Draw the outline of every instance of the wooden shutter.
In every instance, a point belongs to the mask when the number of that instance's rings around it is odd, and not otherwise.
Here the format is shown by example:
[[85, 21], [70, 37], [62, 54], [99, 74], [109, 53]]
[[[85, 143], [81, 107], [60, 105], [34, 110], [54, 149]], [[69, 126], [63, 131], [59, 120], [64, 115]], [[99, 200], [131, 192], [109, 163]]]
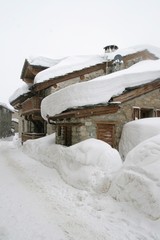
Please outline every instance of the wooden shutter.
[[97, 137], [98, 139], [103, 141], [109, 144], [113, 147], [114, 147], [114, 143], [115, 141], [114, 136], [115, 138], [114, 134], [115, 136], [115, 124], [113, 123], [97, 123]]
[[71, 126], [61, 126], [61, 136], [63, 144], [63, 145], [67, 146], [71, 146], [72, 144], [72, 130]]
[[133, 107], [133, 120], [140, 119], [140, 108], [138, 107]]
[[155, 113], [156, 117], [160, 117], [160, 109], [156, 109]]

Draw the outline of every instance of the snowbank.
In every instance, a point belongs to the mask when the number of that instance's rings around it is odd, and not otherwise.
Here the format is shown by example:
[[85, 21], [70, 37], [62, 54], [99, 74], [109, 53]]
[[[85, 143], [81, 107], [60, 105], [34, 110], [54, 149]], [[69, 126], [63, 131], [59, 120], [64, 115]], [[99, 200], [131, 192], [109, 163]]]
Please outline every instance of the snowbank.
[[48, 96], [42, 100], [41, 107], [41, 111], [42, 117], [46, 120], [46, 115], [53, 116], [60, 113], [69, 108], [71, 108], [88, 105], [92, 105], [102, 103], [106, 103], [114, 96], [120, 95], [125, 89], [125, 88], [132, 87], [147, 83], [152, 81], [160, 77], [160, 60], [147, 60], [138, 63], [134, 65], [127, 69], [123, 70], [110, 74], [96, 78], [93, 80], [86, 82], [74, 84], [60, 90]]
[[128, 152], [134, 148], [137, 145], [143, 141], [160, 133], [160, 118], [156, 117], [157, 118], [148, 118], [136, 120], [126, 123], [123, 128], [121, 137], [119, 145], [119, 151], [122, 158], [125, 159], [126, 156]]
[[[129, 202], [146, 215], [152, 219], [156, 220], [160, 218], [160, 158], [160, 135], [151, 138], [144, 141], [131, 150], [128, 154], [125, 160], [123, 167], [113, 181], [111, 186], [109, 192], [116, 200]], [[145, 128], [147, 126], [144, 124]]]
[[46, 165], [57, 169], [63, 180], [72, 186], [79, 189], [89, 190], [99, 192], [104, 192], [108, 190], [112, 178], [122, 165], [122, 162], [118, 152], [105, 142], [99, 140], [93, 139], [89, 139], [74, 145], [70, 147], [66, 147], [59, 145], [54, 144], [54, 135], [45, 137], [37, 140], [29, 140], [23, 144], [23, 150], [32, 157]]

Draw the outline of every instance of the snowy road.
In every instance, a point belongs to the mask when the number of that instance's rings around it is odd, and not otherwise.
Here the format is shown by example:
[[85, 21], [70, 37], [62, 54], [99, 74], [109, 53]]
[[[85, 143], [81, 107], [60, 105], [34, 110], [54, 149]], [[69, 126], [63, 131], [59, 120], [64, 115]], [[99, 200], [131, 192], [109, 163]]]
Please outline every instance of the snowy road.
[[0, 240], [29, 240], [33, 239], [37, 240], [42, 239], [52, 240], [77, 239], [106, 239], [99, 233], [99, 229], [94, 229], [95, 225], [93, 219], [93, 224], [89, 225], [87, 215], [76, 210], [76, 206], [82, 206], [87, 194], [72, 188], [72, 187], [66, 185], [61, 179], [55, 170], [48, 168], [28, 157], [21, 151], [12, 144], [12, 142], [1, 142], [0, 147]]
[[0, 240], [76, 240], [112, 240], [123, 240], [128, 239], [133, 240], [142, 239], [147, 240], [151, 239], [158, 240], [158, 236], [155, 235], [151, 222], [146, 220], [142, 215], [136, 212], [131, 208], [121, 203], [119, 204], [105, 194], [95, 194], [73, 188], [65, 183], [61, 178], [55, 169], [48, 168], [26, 155], [11, 141], [1, 141], [0, 144]]
[[[23, 163], [24, 158], [33, 170], [36, 171], [36, 164], [33, 164], [30, 159], [25, 156], [16, 149], [8, 149], [4, 146], [3, 146], [0, 153], [0, 220], [0, 239], [13, 239], [11, 240], [18, 239], [64, 239], [64, 234], [61, 229], [58, 225], [57, 217], [58, 213], [56, 209], [54, 209], [54, 205], [50, 206], [49, 201], [45, 200], [43, 191], [39, 185], [35, 183], [33, 179], [28, 175], [29, 169], [25, 169]], [[50, 212], [52, 207], [54, 212], [54, 217]]]

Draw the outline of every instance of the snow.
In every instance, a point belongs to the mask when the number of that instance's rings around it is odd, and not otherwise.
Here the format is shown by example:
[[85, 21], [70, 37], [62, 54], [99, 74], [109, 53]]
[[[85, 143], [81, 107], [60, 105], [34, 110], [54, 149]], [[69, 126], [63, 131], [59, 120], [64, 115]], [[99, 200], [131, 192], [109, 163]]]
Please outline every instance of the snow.
[[[125, 159], [127, 153], [140, 143], [145, 140], [158, 134], [160, 134], [160, 118], [156, 117], [158, 118], [146, 118], [128, 122], [123, 127], [123, 128], [119, 145], [119, 151], [122, 158]], [[147, 132], [146, 130], [147, 128]]]
[[[27, 59], [28, 61], [31, 65], [48, 67], [48, 69], [44, 70], [37, 74], [34, 80], [34, 84], [36, 84], [56, 77], [65, 75], [71, 72], [80, 70], [106, 61], [107, 60], [113, 60], [115, 56], [115, 55], [119, 54], [122, 56], [126, 56], [126, 55], [135, 53], [140, 51], [147, 50], [158, 58], [160, 58], [160, 49], [154, 46], [148, 45], [138, 45], [129, 48], [123, 49], [119, 49], [116, 51], [112, 53], [105, 54], [89, 55], [81, 55], [65, 57], [60, 59], [51, 59], [40, 56], [38, 57], [30, 57]], [[9, 102], [11, 102], [20, 96], [30, 91], [29, 88], [31, 86], [23, 84], [25, 85], [21, 87], [16, 90], [9, 99]]]
[[12, 118], [12, 121], [18, 123], [19, 123], [19, 119], [15, 118]]
[[105, 62], [107, 60], [113, 60], [116, 55], [119, 54], [122, 56], [124, 56], [135, 53], [140, 51], [147, 50], [151, 53], [152, 53], [158, 58], [160, 58], [160, 48], [155, 47], [150, 45], [139, 45], [124, 49], [119, 49], [116, 51], [112, 53], [103, 54], [95, 55], [88, 55], [70, 56], [63, 59], [57, 64], [37, 74], [35, 78], [34, 83], [39, 83], [56, 77], [65, 75], [74, 71], [80, 70], [91, 66]]
[[52, 78], [65, 75], [71, 72], [83, 69], [103, 62], [104, 61], [103, 56], [99, 55], [81, 55], [77, 56], [70, 56], [65, 58], [57, 64], [54, 66], [42, 71], [36, 75], [35, 80], [34, 78], [34, 83], [39, 83], [49, 79]]
[[47, 115], [52, 116], [60, 113], [69, 108], [71, 108], [88, 105], [92, 105], [102, 103], [106, 103], [114, 96], [120, 95], [125, 89], [125, 88], [132, 87], [147, 83], [152, 81], [160, 77], [160, 60], [146, 60], [133, 65], [130, 68], [123, 70], [107, 75], [96, 78], [87, 82], [77, 83], [66, 87], [48, 96], [42, 100], [41, 107], [41, 114], [45, 120]]
[[11, 111], [12, 112], [14, 112], [14, 108], [9, 104], [8, 104], [1, 102], [0, 101], [0, 106], [1, 106]]
[[144, 45], [137, 45], [127, 48], [123, 49], [119, 49], [115, 51], [117, 52], [113, 52], [106, 55], [108, 55], [108, 59], [109, 59], [113, 60], [115, 56], [115, 55], [120, 54], [121, 56], [125, 56], [136, 53], [136, 52], [140, 52], [145, 50], [149, 50], [147, 51], [153, 54], [158, 58], [160, 58], [160, 48], [156, 47], [152, 45], [142, 44]]
[[[16, 134], [14, 138], [7, 138], [0, 141], [0, 235], [0, 239], [5, 240], [15, 240], [19, 239], [30, 240], [52, 240], [50, 239], [62, 240], [77, 239], [75, 240], [87, 239], [100, 240], [104, 239], [111, 240], [135, 240], [140, 239], [151, 240], [149, 239], [159, 240], [160, 232], [159, 190], [160, 186], [159, 182], [160, 178], [158, 174], [160, 150], [160, 137], [149, 139], [139, 145], [131, 151], [123, 165], [118, 152], [107, 144], [101, 141], [94, 139], [90, 139], [70, 147], [66, 147], [55, 144], [55, 135], [54, 134], [35, 140], [29, 140], [21, 147], [20, 140]], [[147, 161], [144, 153], [146, 143], [148, 148]]]
[[91, 191], [100, 191], [100, 189], [107, 189], [110, 184], [110, 179], [113, 174], [122, 166], [122, 162], [119, 154], [116, 149], [112, 149], [112, 147], [106, 143], [102, 141], [94, 139], [90, 139], [79, 143], [67, 148], [60, 145], [53, 145], [54, 140], [51, 140], [52, 135], [47, 138], [47, 147], [43, 140], [36, 140], [38, 141], [30, 140], [26, 142], [28, 143], [24, 143], [23, 150], [29, 155], [34, 156], [34, 158], [40, 161], [45, 165], [50, 167], [54, 167], [59, 173], [65, 182], [74, 187], [80, 189]]
[[29, 84], [23, 83], [21, 85], [21, 87], [20, 87], [14, 91], [12, 95], [10, 96], [9, 101], [10, 103], [19, 97], [25, 94], [26, 93], [30, 92], [29, 87], [31, 86]]
[[[160, 231], [160, 148], [159, 118], [136, 120], [125, 126], [125, 132], [121, 141], [121, 153], [100, 140], [90, 139], [81, 142], [70, 147], [63, 146], [55, 144], [55, 138], [54, 134], [35, 140], [28, 140], [22, 145], [18, 135], [0, 140], [0, 239], [5, 240], [53, 240], [69, 240], [73, 239], [80, 240], [113, 240], [136, 240], [140, 239], [147, 240], [159, 240]], [[107, 103], [111, 97], [122, 93], [126, 87], [137, 86], [154, 80], [160, 76], [160, 60], [148, 60], [136, 64], [128, 69], [124, 70], [83, 83], [76, 84], [65, 88], [49, 96], [42, 101], [42, 114], [45, 119], [47, 114], [53, 116], [71, 107], [81, 106], [100, 103]], [[64, 69], [64, 73], [71, 69], [73, 58], [67, 58], [53, 66], [60, 72], [59, 63]], [[29, 86], [25, 84], [22, 88], [18, 89], [11, 98], [12, 99], [29, 91]], [[83, 63], [84, 58], [75, 57], [75, 68]], [[86, 63], [90, 64], [92, 58], [85, 56]], [[95, 57], [93, 62], [100, 61], [101, 57]], [[125, 161], [121, 160], [120, 153], [125, 157]], [[132, 133], [138, 133], [138, 137]], [[54, 101], [54, 110], [52, 106]]]
[[[115, 198], [120, 201], [130, 201], [133, 205], [150, 218], [156, 220], [160, 218], [160, 174], [159, 176], [160, 168], [160, 134], [159, 134], [140, 143], [127, 154], [123, 167], [112, 183], [110, 190], [110, 194]], [[142, 127], [143, 131], [145, 125], [146, 132], [148, 132], [146, 124]], [[156, 124], [158, 129], [158, 120], [157, 122], [153, 122]], [[154, 130], [154, 127], [150, 125], [150, 128]], [[141, 136], [144, 134], [146, 138], [146, 134], [141, 132]], [[133, 136], [133, 143], [135, 138]], [[129, 130], [128, 134], [131, 132]], [[148, 135], [150, 135], [150, 130]], [[137, 126], [137, 124], [134, 125]]]
[[63, 59], [52, 59], [41, 56], [37, 57], [31, 57], [31, 56], [27, 59], [28, 61], [31, 65], [46, 67], [51, 67], [55, 65], [61, 61]]

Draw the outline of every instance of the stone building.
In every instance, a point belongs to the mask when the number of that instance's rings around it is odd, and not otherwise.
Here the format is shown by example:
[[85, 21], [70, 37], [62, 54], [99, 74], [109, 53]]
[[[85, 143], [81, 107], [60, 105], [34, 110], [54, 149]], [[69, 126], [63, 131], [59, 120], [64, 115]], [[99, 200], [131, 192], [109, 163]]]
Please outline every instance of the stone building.
[[53, 115], [48, 116], [48, 120], [50, 124], [54, 124], [56, 127], [56, 143], [68, 146], [90, 138], [94, 138], [102, 140], [108, 143], [113, 147], [118, 149], [119, 142], [123, 126], [127, 122], [141, 118], [154, 117], [160, 117], [160, 79], [156, 79], [149, 83], [144, 84], [137, 87], [128, 89], [120, 95], [112, 98], [105, 104], [99, 104], [92, 106], [88, 106], [78, 107], [73, 109], [69, 109], [59, 114]]
[[[55, 125], [49, 124], [49, 122], [44, 120], [41, 115], [41, 103], [44, 98], [70, 85], [83, 82], [89, 81], [98, 77], [106, 75], [124, 69], [128, 68], [136, 63], [147, 59], [151, 59], [155, 60], [159, 58], [155, 54], [156, 50], [152, 52], [153, 51], [146, 47], [141, 47], [133, 49], [126, 51], [118, 51], [118, 47], [112, 47], [107, 46], [109, 47], [105, 47], [105, 53], [97, 56], [77, 56], [55, 60], [47, 59], [43, 58], [39, 59], [34, 59], [34, 61], [25, 60], [25, 62], [22, 69], [21, 78], [27, 86], [27, 90], [23, 91], [19, 91], [19, 94], [13, 94], [10, 100], [10, 104], [19, 111], [19, 132], [23, 142], [29, 139], [33, 139], [41, 137], [54, 132], [57, 128], [55, 130]], [[113, 53], [111, 49], [114, 49]]]
[[[159, 63], [159, 69], [152, 77], [153, 71], [151, 74], [140, 72], [136, 74], [127, 75], [127, 78], [125, 82], [126, 74], [121, 71], [121, 75], [115, 75], [109, 82], [109, 78], [103, 78], [82, 86], [76, 84], [72, 87], [64, 89], [63, 93], [64, 97], [70, 90], [71, 94], [70, 108], [67, 103], [63, 109], [63, 106], [58, 109], [49, 108], [45, 111], [45, 106], [50, 103], [56, 103], [55, 94], [48, 96], [42, 103], [42, 116], [47, 119], [50, 124], [54, 124], [56, 131], [56, 143], [68, 146], [90, 138], [94, 138], [102, 140], [108, 143], [113, 147], [118, 149], [119, 142], [123, 126], [127, 122], [141, 118], [154, 117], [160, 117], [160, 60]], [[104, 96], [98, 100], [96, 104], [92, 104], [93, 95], [96, 99], [96, 90], [92, 95], [92, 90], [94, 91], [95, 86], [101, 88], [97, 92], [97, 97], [101, 92]], [[121, 87], [121, 82], [119, 85], [118, 81], [122, 81], [122, 87], [125, 83], [125, 87], [120, 94], [118, 88], [115, 92], [114, 88], [110, 87], [112, 85]], [[82, 105], [73, 105], [75, 97], [80, 99], [79, 103], [81, 104], [81, 99], [86, 98], [86, 104], [84, 100]], [[61, 94], [56, 94], [56, 97], [63, 103], [64, 99]], [[73, 93], [81, 90], [81, 94], [73, 95]], [[133, 76], [140, 79], [134, 82]], [[114, 95], [110, 95], [110, 91], [114, 93]], [[108, 94], [110, 96], [106, 102]], [[82, 92], [85, 88], [84, 95]], [[113, 83], [116, 82], [116, 85]]]
[[13, 111], [5, 104], [4, 103], [0, 103], [0, 138], [3, 138], [11, 136], [13, 134], [11, 128], [11, 123], [12, 115]]

